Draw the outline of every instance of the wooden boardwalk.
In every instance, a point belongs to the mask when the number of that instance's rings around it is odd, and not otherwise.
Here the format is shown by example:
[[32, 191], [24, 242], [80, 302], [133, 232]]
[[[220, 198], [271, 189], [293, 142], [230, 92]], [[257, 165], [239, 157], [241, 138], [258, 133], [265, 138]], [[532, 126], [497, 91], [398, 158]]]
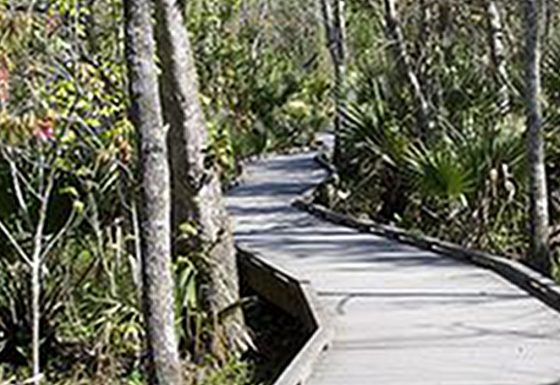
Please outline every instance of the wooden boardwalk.
[[560, 315], [492, 272], [447, 257], [322, 221], [291, 206], [293, 199], [325, 178], [325, 172], [313, 161], [314, 153], [296, 155], [272, 156], [250, 164], [244, 182], [232, 191], [228, 200], [229, 209], [236, 219], [236, 238], [242, 246], [259, 252], [270, 262], [298, 277], [310, 280], [324, 308], [331, 315], [335, 330], [333, 343], [316, 364], [307, 385], [545, 385], [560, 384]]

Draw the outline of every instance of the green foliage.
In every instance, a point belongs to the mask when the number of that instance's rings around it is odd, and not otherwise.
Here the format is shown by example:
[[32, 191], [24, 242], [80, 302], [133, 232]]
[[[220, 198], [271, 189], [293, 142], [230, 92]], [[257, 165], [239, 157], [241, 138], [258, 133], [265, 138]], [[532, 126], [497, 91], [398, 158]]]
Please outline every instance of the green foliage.
[[425, 148], [416, 148], [411, 145], [411, 151], [408, 155], [407, 160], [408, 165], [412, 172], [411, 183], [412, 181], [412, 188], [422, 196], [451, 201], [461, 200], [466, 203], [466, 195], [472, 190], [472, 185], [471, 176], [459, 160], [457, 153], [446, 149], [433, 151], [428, 150]]
[[[135, 198], [130, 138], [131, 127], [126, 118], [125, 90], [120, 41], [101, 33], [96, 39], [97, 45], [88, 43], [93, 18], [102, 23], [120, 20], [120, 4], [112, 1], [96, 2], [95, 6], [60, 0], [28, 7], [12, 7], [4, 3], [0, 4], [0, 24], [9, 28], [2, 28], [0, 56], [1, 87], [0, 104], [0, 184], [4, 193], [0, 203], [0, 220], [27, 254], [31, 255], [33, 238], [45, 183], [52, 177], [53, 190], [48, 199], [41, 279], [40, 322], [42, 362], [47, 380], [55, 382], [62, 380], [57, 374], [72, 371], [78, 376], [69, 383], [81, 383], [80, 377], [123, 376], [139, 365], [143, 331], [129, 262], [137, 258], [124, 243], [132, 244], [134, 232], [130, 224], [132, 202]], [[26, 367], [30, 356], [30, 268], [3, 233], [1, 238], [0, 279], [3, 283], [0, 298], [0, 362], [21, 381], [27, 379]]]
[[[265, 16], [257, 3], [235, 1], [200, 0], [188, 3], [187, 10], [190, 31], [193, 36], [193, 47], [199, 72], [202, 96], [208, 119], [213, 142], [210, 152], [226, 178], [235, 176], [238, 171], [237, 163], [243, 158], [273, 150], [282, 150], [297, 145], [310, 144], [314, 133], [328, 125], [329, 105], [327, 101], [330, 85], [316, 54], [318, 42], [317, 24], [305, 25], [307, 19], [293, 8], [295, 4], [287, 0], [278, 2], [274, 14]], [[299, 34], [301, 28], [309, 29], [311, 34], [305, 38], [297, 36], [286, 45], [286, 36], [276, 34]], [[295, 50], [293, 44], [301, 45]], [[295, 14], [303, 19], [294, 19]]]
[[[60, 384], [100, 383], [143, 384], [144, 329], [140, 310], [138, 236], [135, 135], [127, 117], [128, 99], [124, 52], [122, 3], [116, 0], [84, 1], [57, 0], [46, 2], [0, 2], [0, 138], [1, 142], [0, 181], [0, 218], [27, 253], [31, 249], [35, 215], [40, 202], [34, 195], [40, 172], [52, 174], [54, 187], [48, 203], [47, 227], [43, 240], [48, 243], [63, 230], [56, 243], [44, 256], [41, 305], [42, 361], [48, 382]], [[202, 101], [209, 120], [208, 129], [213, 142], [206, 154], [227, 180], [239, 174], [239, 161], [248, 156], [310, 143], [314, 132], [326, 127], [331, 107], [328, 102], [330, 82], [317, 51], [320, 30], [309, 14], [295, 12], [301, 4], [291, 0], [275, 2], [274, 11], [266, 18], [257, 2], [201, 0], [187, 2], [188, 21], [198, 66]], [[9, 378], [20, 381], [27, 379], [30, 353], [29, 268], [2, 234], [0, 260], [0, 366]], [[210, 318], [201, 310], [197, 298], [202, 277], [202, 251], [175, 260], [177, 328], [184, 358], [206, 360], [196, 355], [211, 333], [219, 333]], [[249, 370], [242, 364], [232, 361], [215, 374], [205, 369], [209, 383], [247, 383]], [[13, 166], [26, 178], [20, 178], [28, 208], [21, 207], [19, 193], [14, 186]], [[211, 370], [224, 363], [210, 363]]]
[[175, 264], [176, 287], [175, 292], [175, 312], [177, 319], [177, 328], [179, 340], [183, 351], [187, 351], [192, 356], [196, 356], [198, 350], [200, 350], [201, 337], [204, 331], [203, 328], [208, 326], [199, 305], [198, 298], [198, 271], [191, 259], [186, 257], [179, 257]]
[[[42, 358], [49, 383], [143, 385], [144, 329], [140, 308], [135, 132], [127, 118], [126, 72], [124, 62], [122, 1], [104, 0], [0, 1], [0, 192], [0, 220], [27, 254], [32, 250], [33, 231], [41, 201], [36, 195], [42, 184], [41, 174], [53, 176], [53, 190], [49, 198], [45, 243], [56, 240], [45, 254], [42, 273], [41, 316]], [[412, 66], [428, 99], [433, 125], [419, 136], [413, 97], [388, 48], [382, 3], [351, 0], [348, 4], [348, 105], [342, 139], [344, 160], [341, 186], [345, 194], [334, 194], [337, 207], [496, 252], [523, 255], [526, 243], [527, 172], [524, 144], [522, 48], [517, 43], [522, 29], [515, 4], [501, 4], [508, 23], [507, 57], [511, 106], [505, 114], [497, 105], [499, 88], [489, 59], [485, 17], [479, 4], [458, 1], [449, 11], [453, 18], [446, 20], [445, 2], [428, 2], [433, 19], [431, 25], [423, 25], [418, 10], [420, 2], [399, 2], [403, 31]], [[238, 0], [196, 0], [185, 2], [211, 144], [206, 154], [227, 181], [239, 174], [242, 158], [311, 144], [314, 134], [327, 128], [333, 112], [331, 75], [321, 22], [317, 17], [315, 0], [242, 1]], [[197, 360], [195, 371], [203, 384], [249, 384], [252, 367], [232, 356], [224, 362], [197, 354], [217, 326], [202, 310], [197, 297], [204, 278], [204, 251], [198, 250], [175, 259], [177, 329], [184, 358]], [[30, 336], [30, 268], [3, 232], [0, 238], [0, 382], [22, 382], [29, 377]], [[545, 121], [552, 218], [556, 227], [560, 218], [560, 35], [555, 31], [547, 37], [542, 63]], [[187, 224], [182, 228], [185, 237], [197, 230]]]
[[[407, 85], [389, 50], [374, 56], [360, 54], [367, 43], [381, 50], [387, 47], [383, 29], [376, 27], [383, 18], [383, 10], [375, 6], [366, 7], [356, 4], [351, 9], [351, 17], [357, 21], [367, 17], [377, 22], [368, 30], [362, 23], [354, 23], [348, 49], [358, 51], [352, 58], [350, 84], [352, 99], [346, 112], [346, 126], [341, 136], [345, 160], [341, 167], [342, 184], [337, 187], [350, 193], [339, 194], [335, 204], [341, 209], [360, 214], [366, 213], [379, 220], [392, 222], [471, 246], [510, 255], [524, 255], [527, 243], [527, 172], [525, 152], [522, 52], [518, 46], [511, 47], [511, 55], [506, 58], [511, 79], [508, 85], [511, 105], [506, 114], [498, 105], [499, 91], [491, 64], [482, 58], [488, 55], [486, 25], [479, 8], [464, 4], [453, 10], [454, 24], [447, 28], [445, 39], [431, 28], [422, 29], [417, 8], [413, 5], [404, 5], [399, 10], [406, 40], [415, 44], [407, 44], [413, 67], [429, 100], [433, 123], [426, 135], [418, 135], [413, 101]], [[543, 59], [544, 118], [547, 141], [547, 166], [553, 198], [559, 186], [556, 179], [559, 157], [558, 135], [559, 119], [557, 97], [558, 37], [551, 35]], [[559, 205], [552, 199], [552, 219], [557, 222]], [[440, 8], [429, 5], [433, 17], [439, 16]], [[417, 41], [421, 33], [424, 40]]]
[[231, 359], [223, 368], [213, 373], [202, 381], [200, 385], [220, 385], [224, 384], [239, 385], [247, 385], [251, 384], [251, 369], [247, 364], [235, 359]]

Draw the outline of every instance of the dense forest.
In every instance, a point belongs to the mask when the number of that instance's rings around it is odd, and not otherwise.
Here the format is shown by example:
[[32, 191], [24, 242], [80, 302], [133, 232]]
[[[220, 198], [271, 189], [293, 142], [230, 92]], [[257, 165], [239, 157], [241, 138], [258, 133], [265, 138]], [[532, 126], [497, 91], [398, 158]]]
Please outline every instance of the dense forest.
[[253, 334], [247, 326], [246, 299], [240, 292], [232, 222], [225, 208], [224, 194], [242, 173], [247, 160], [271, 152], [287, 152], [314, 146], [316, 134], [327, 131], [336, 136], [332, 159], [339, 172], [321, 186], [317, 201], [335, 210], [516, 259], [553, 278], [560, 279], [560, 50], [560, 3], [556, 0], [189, 0], [0, 0], [0, 384], [254, 384]]

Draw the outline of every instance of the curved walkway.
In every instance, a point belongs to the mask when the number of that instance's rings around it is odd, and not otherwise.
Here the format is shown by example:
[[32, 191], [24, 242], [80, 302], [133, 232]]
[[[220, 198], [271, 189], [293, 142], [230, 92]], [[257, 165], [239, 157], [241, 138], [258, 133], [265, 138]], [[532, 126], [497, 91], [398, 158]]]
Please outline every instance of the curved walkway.
[[231, 192], [228, 201], [229, 208], [236, 220], [236, 239], [244, 247], [260, 252], [268, 261], [301, 278], [310, 280], [322, 305], [332, 316], [335, 332], [331, 346], [316, 364], [312, 375], [306, 385], [460, 385], [560, 385], [560, 315], [494, 273], [456, 260], [373, 235], [360, 233], [348, 228], [331, 224], [291, 207], [291, 201], [321, 181], [327, 175], [314, 160], [314, 153], [306, 154], [271, 156], [250, 164], [242, 184]]

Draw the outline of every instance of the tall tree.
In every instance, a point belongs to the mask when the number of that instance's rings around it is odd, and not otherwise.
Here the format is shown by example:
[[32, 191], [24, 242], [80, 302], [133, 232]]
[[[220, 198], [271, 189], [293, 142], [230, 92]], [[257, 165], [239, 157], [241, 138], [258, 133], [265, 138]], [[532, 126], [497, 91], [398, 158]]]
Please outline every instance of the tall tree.
[[418, 9], [419, 16], [418, 21], [418, 37], [415, 42], [416, 54], [417, 56], [421, 56], [423, 54], [423, 50], [426, 49], [428, 41], [430, 37], [431, 24], [433, 19], [431, 7], [431, 4], [426, 1], [428, 0], [419, 0], [417, 5]]
[[530, 250], [529, 263], [539, 270], [546, 273], [550, 271], [551, 264], [548, 245], [549, 235], [549, 220], [544, 141], [542, 126], [542, 118], [541, 105], [539, 100], [540, 92], [540, 74], [539, 61], [540, 57], [539, 38], [539, 17], [537, 0], [524, 0], [525, 44], [526, 72], [525, 76], [526, 88], [527, 144], [529, 172], [530, 216], [531, 246]]
[[182, 383], [181, 368], [175, 331], [174, 302], [174, 281], [171, 262], [170, 177], [166, 139], [167, 133], [163, 123], [157, 71], [155, 61], [155, 44], [153, 34], [151, 0], [125, 0], [127, 60], [129, 71], [130, 98], [132, 103], [130, 117], [139, 134], [139, 141], [141, 189], [141, 250], [143, 266], [143, 289], [144, 309], [150, 355], [150, 383], [157, 385], [178, 385]]
[[486, 10], [486, 14], [488, 22], [488, 36], [490, 45], [492, 64], [493, 62], [495, 76], [498, 87], [498, 103], [499, 107], [504, 113], [508, 111], [510, 103], [508, 87], [509, 79], [505, 57], [505, 47], [504, 42], [505, 38], [502, 20], [497, 4], [494, 0], [485, 0], [484, 3]]
[[412, 98], [415, 104], [415, 111], [420, 135], [426, 135], [430, 125], [430, 117], [428, 101], [424, 93], [420, 82], [412, 67], [410, 58], [407, 51], [403, 34], [399, 22], [395, 0], [384, 0], [386, 26], [386, 30], [397, 65], [399, 71], [408, 84]]
[[340, 160], [340, 135], [343, 127], [344, 113], [345, 86], [346, 70], [346, 41], [345, 0], [321, 0], [321, 8], [326, 39], [327, 46], [330, 54], [334, 72], [335, 121], [334, 119], [335, 139], [334, 159], [337, 164]]
[[[200, 298], [203, 308], [212, 318], [214, 325], [218, 328], [210, 338], [209, 349], [219, 357], [225, 353], [225, 349], [246, 349], [247, 341], [242, 314], [239, 308], [239, 286], [231, 222], [226, 210], [222, 194], [218, 171], [209, 151], [210, 141], [198, 94], [199, 88], [195, 64], [182, 10], [175, 0], [156, 0], [158, 24], [158, 48], [163, 67], [161, 94], [163, 99], [165, 119], [170, 128], [168, 139], [172, 179], [172, 204], [175, 253], [182, 254], [198, 252], [203, 270]], [[194, 229], [187, 234], [183, 233], [185, 228]], [[228, 317], [220, 317], [228, 309]]]

